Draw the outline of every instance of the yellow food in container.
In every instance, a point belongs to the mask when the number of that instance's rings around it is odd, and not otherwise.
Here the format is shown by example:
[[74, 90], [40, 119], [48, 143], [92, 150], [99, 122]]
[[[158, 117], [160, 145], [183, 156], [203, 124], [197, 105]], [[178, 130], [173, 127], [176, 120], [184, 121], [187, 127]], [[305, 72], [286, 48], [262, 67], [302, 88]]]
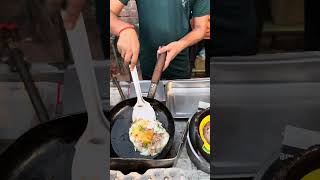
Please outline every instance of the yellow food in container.
[[206, 153], [210, 154], [210, 144], [205, 137], [204, 132], [204, 127], [209, 123], [210, 125], [210, 115], [209, 115], [205, 117], [201, 122], [199, 126], [199, 131], [201, 140], [203, 141], [203, 145], [202, 148]]

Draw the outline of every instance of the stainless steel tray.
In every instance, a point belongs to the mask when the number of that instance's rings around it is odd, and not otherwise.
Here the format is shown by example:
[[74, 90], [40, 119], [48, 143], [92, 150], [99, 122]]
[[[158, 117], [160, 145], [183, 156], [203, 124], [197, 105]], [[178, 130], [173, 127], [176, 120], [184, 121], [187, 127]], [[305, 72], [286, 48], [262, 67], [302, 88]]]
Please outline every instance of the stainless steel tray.
[[198, 78], [200, 79], [181, 80], [169, 81], [166, 85], [166, 94], [167, 98], [166, 105], [171, 112], [174, 118], [189, 118], [197, 111], [198, 107], [199, 101], [210, 103], [210, 78]]

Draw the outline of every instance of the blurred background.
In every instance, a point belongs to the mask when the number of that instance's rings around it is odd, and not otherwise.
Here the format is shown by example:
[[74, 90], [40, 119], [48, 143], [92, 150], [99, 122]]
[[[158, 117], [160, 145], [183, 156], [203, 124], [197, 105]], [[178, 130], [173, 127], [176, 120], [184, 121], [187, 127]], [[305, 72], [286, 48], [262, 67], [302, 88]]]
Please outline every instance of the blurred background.
[[[319, 12], [319, 1], [305, 0], [234, 0], [224, 1], [213, 1], [212, 12], [213, 16], [211, 50], [213, 56], [210, 63], [211, 77], [211, 102], [214, 107], [215, 116], [213, 133], [215, 150], [213, 154], [214, 158], [212, 167], [215, 177], [255, 180], [261, 180], [278, 179], [285, 180], [287, 175], [291, 173], [291, 179], [300, 179], [313, 170], [320, 170], [319, 158], [310, 158], [302, 164], [302, 159], [307, 159], [305, 154], [312, 151], [319, 155], [319, 150], [310, 148], [320, 143], [318, 136], [320, 131], [319, 112], [320, 53], [320, 27], [318, 22]], [[319, 179], [318, 175], [315, 179]]]
[[[83, 103], [81, 103], [81, 94], [79, 86], [76, 82], [77, 78], [73, 66], [73, 61], [70, 53], [67, 39], [60, 14], [60, 12], [42, 0], [2, 0], [0, 4], [0, 24], [1, 28], [0, 33], [0, 151], [29, 129], [40, 123], [33, 108], [27, 92], [16, 68], [9, 56], [9, 50], [6, 43], [9, 42], [23, 53], [22, 61], [26, 66], [31, 75], [51, 119], [67, 114], [78, 112], [84, 110]], [[83, 14], [92, 55], [95, 64], [100, 70], [99, 80], [101, 80], [100, 87], [104, 88], [108, 70], [106, 65], [101, 65], [102, 60], [106, 60], [106, 57], [109, 53], [109, 48], [102, 44], [101, 39], [100, 19], [95, 15], [97, 14], [95, 1], [87, 1]], [[4, 27], [8, 25], [12, 26], [11, 30], [6, 30]], [[109, 95], [105, 92], [105, 102]], [[76, 108], [74, 104], [80, 104]]]

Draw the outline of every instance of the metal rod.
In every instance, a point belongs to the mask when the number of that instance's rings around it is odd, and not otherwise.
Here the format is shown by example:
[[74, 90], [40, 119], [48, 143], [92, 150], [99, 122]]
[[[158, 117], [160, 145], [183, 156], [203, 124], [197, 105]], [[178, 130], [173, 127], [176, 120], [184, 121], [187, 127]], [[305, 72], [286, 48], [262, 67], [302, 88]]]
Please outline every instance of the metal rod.
[[117, 88], [121, 97], [121, 98], [123, 102], [126, 98], [118, 81], [116, 77], [112, 75], [112, 79], [113, 83]]
[[41, 123], [46, 122], [49, 120], [49, 115], [45, 106], [43, 102], [36, 86], [35, 85], [30, 72], [29, 73], [28, 67], [26, 63], [24, 60], [22, 52], [18, 49], [11, 49], [11, 55], [10, 60], [16, 68], [24, 84], [26, 90], [32, 103], [36, 113]]
[[132, 78], [130, 74], [130, 70], [128, 66], [124, 64], [124, 62], [120, 59], [119, 58], [117, 54], [117, 51], [115, 45], [115, 37], [113, 36], [111, 36], [110, 41], [112, 49], [112, 51], [114, 55], [115, 60], [117, 64], [117, 66], [121, 73], [126, 73], [128, 76], [129, 74], [130, 82], [132, 82]]

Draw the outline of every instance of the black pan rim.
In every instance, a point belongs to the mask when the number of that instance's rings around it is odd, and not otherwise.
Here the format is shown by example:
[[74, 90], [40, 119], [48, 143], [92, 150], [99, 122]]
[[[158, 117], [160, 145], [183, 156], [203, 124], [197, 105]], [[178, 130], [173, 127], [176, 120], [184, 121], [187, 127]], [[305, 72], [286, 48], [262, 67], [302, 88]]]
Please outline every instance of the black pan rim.
[[[41, 149], [53, 143], [58, 142], [64, 144], [68, 144], [73, 147], [84, 131], [87, 125], [87, 112], [80, 112], [62, 116], [50, 121], [43, 123], [31, 128], [20, 136], [11, 144], [0, 154], [0, 166], [2, 170], [0, 174], [0, 177], [12, 178], [14, 174], [17, 175], [17, 171], [23, 170], [21, 168], [21, 166], [26, 166], [25, 162], [33, 161], [34, 157], [33, 152], [37, 150]], [[104, 111], [104, 113], [108, 120], [109, 115], [109, 111]], [[74, 132], [75, 123], [77, 122], [78, 126]], [[39, 136], [40, 133], [43, 136]]]
[[284, 180], [299, 180], [315, 170], [319, 170], [320, 168], [320, 146], [318, 145], [314, 145], [316, 146], [312, 146], [306, 150], [301, 154], [296, 156], [290, 161], [289, 161], [287, 166], [280, 171], [279, 172], [275, 177], [280, 178]]

